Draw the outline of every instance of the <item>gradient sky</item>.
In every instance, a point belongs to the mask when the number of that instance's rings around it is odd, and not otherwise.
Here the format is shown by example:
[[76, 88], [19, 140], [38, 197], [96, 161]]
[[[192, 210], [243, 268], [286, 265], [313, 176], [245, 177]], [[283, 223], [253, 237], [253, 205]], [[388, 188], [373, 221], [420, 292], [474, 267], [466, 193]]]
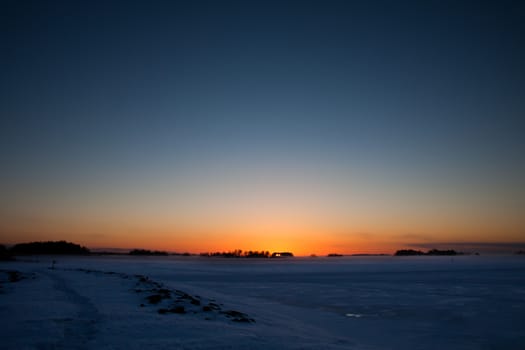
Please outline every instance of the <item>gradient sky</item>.
[[0, 118], [0, 232], [3, 243], [64, 239], [92, 247], [131, 247], [194, 252], [236, 249], [292, 250], [297, 254], [323, 253], [388, 252], [401, 247], [447, 242], [510, 243], [525, 242], [525, 4], [519, 1], [121, 1], [5, 1], [0, 6]]

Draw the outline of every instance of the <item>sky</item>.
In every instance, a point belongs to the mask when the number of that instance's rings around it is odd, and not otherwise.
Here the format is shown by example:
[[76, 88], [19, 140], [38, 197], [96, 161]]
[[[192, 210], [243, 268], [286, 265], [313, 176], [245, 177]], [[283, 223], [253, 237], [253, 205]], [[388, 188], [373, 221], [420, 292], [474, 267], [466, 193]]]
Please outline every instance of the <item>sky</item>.
[[0, 15], [0, 165], [0, 242], [7, 244], [26, 241], [63, 239], [91, 247], [143, 248], [195, 252], [241, 249], [292, 251], [299, 255], [335, 253], [390, 252], [399, 248], [448, 244], [519, 245], [525, 241], [525, 4], [516, 1], [22, 1], [2, 0]]

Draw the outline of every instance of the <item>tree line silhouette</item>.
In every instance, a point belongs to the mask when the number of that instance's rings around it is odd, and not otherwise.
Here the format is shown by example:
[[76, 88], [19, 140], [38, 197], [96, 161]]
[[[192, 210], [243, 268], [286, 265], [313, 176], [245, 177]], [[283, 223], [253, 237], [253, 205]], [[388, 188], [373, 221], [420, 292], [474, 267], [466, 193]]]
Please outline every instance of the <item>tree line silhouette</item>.
[[400, 250], [396, 251], [395, 256], [421, 256], [425, 255], [430, 256], [446, 256], [463, 255], [463, 253], [459, 252], [454, 251], [456, 250], [444, 250], [432, 249], [426, 252], [426, 253], [422, 251], [419, 250], [408, 249], [404, 250]]
[[223, 252], [205, 252], [200, 254], [200, 256], [207, 257], [216, 257], [237, 258], [270, 258], [270, 251], [253, 251], [255, 250], [243, 251], [239, 249], [233, 251]]
[[155, 250], [154, 251], [143, 249], [134, 249], [129, 252], [129, 255], [138, 255], [145, 256], [145, 255], [149, 256], [153, 255], [154, 256], [165, 256], [169, 255], [169, 253], [165, 251], [161, 251]]
[[86, 255], [90, 253], [89, 249], [80, 245], [64, 241], [48, 241], [46, 242], [40, 242], [20, 243], [13, 246], [9, 249], [5, 248], [0, 249], [2, 254], [13, 255], [40, 255], [44, 254], [63, 255]]

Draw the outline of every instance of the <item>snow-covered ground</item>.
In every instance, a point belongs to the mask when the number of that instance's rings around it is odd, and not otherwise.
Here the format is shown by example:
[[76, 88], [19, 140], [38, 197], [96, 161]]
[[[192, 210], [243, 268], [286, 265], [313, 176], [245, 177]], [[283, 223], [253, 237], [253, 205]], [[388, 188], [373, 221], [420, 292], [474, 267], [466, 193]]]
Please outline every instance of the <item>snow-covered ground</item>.
[[[492, 257], [476, 256], [444, 257], [368, 257], [265, 259], [233, 259], [190, 257], [153, 257], [95, 256], [91, 257], [33, 257], [21, 261], [0, 263], [0, 349], [335, 349], [525, 349], [525, 256]], [[57, 261], [55, 269], [50, 269], [52, 259]], [[19, 271], [20, 276], [6, 271]]]

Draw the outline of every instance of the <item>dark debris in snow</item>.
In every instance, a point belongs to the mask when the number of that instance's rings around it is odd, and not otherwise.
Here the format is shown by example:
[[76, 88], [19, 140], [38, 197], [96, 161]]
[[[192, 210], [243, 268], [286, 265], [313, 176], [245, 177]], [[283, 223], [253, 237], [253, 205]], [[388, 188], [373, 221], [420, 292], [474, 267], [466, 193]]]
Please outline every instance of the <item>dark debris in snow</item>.
[[147, 276], [138, 274], [133, 275], [117, 272], [95, 270], [78, 268], [72, 270], [82, 272], [117, 276], [126, 279], [135, 279], [135, 286], [129, 290], [139, 294], [146, 294], [139, 305], [141, 307], [156, 306], [158, 314], [164, 315], [175, 314], [188, 314], [201, 315], [206, 320], [210, 320], [220, 318], [225, 318], [233, 322], [246, 323], [255, 323], [255, 320], [244, 313], [233, 310], [223, 310], [223, 305], [218, 303], [213, 299], [206, 299], [197, 295], [193, 295], [178, 289], [169, 289], [161, 283], [153, 280]]

